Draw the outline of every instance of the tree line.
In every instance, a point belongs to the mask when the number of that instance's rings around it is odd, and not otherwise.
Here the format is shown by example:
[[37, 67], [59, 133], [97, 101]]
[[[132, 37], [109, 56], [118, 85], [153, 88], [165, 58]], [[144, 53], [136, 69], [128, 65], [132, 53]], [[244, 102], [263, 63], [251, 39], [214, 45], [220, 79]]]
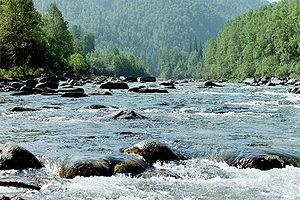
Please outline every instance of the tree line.
[[131, 54], [119, 51], [117, 48], [113, 48], [100, 55], [95, 52], [95, 39], [94, 35], [86, 32], [79, 26], [72, 26], [69, 31], [68, 22], [64, 20], [62, 13], [58, 8], [56, 4], [51, 4], [47, 12], [42, 16], [35, 8], [32, 0], [0, 0], [0, 76], [34, 76], [43, 73], [49, 73], [61, 75], [66, 73], [71, 76], [88, 76], [93, 72], [99, 75], [106, 74], [104, 75], [115, 76], [124, 75], [123, 73], [134, 75], [143, 75], [148, 74], [146, 67], [138, 58]]
[[[80, 24], [86, 30], [93, 33], [95, 37], [95, 45], [96, 51], [103, 52], [109, 50], [113, 47], [118, 47], [120, 51], [128, 51], [136, 55], [142, 60], [144, 64], [150, 67], [150, 71], [153, 75], [165, 77], [174, 74], [174, 77], [181, 76], [187, 77], [194, 72], [183, 73], [179, 72], [186, 70], [182, 60], [189, 60], [191, 50], [190, 46], [193, 45], [196, 37], [198, 45], [204, 46], [207, 40], [216, 37], [218, 32], [225, 24], [227, 20], [232, 19], [250, 10], [255, 10], [259, 7], [268, 3], [266, 0], [170, 0], [67, 0], [34, 0], [37, 9], [45, 14], [51, 2], [56, 2], [58, 6], [62, 11], [71, 25], [76, 25]], [[167, 55], [175, 51], [184, 58], [175, 58], [181, 62], [170, 67], [170, 69], [166, 69], [167, 63], [174, 63]], [[190, 66], [188, 68], [192, 70]]]
[[278, 3], [263, 7], [255, 11], [250, 12], [234, 20], [228, 22], [224, 29], [220, 32], [217, 38], [209, 41], [206, 49], [203, 68], [201, 73], [204, 78], [209, 79], [214, 79], [233, 80], [240, 81], [249, 77], [259, 78], [265, 76], [275, 76], [281, 78], [300, 78], [300, 1], [296, 0], [285, 0]]

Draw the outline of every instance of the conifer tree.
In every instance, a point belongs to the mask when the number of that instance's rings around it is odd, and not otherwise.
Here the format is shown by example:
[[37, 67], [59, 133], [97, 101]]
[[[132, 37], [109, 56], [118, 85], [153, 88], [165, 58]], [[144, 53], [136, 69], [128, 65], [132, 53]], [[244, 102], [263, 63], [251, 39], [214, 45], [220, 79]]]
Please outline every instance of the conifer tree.
[[44, 20], [43, 19], [44, 23], [43, 29], [46, 35], [48, 42], [49, 45], [52, 62], [52, 66], [54, 71], [65, 71], [68, 64], [68, 60], [71, 55], [72, 55], [73, 51], [73, 39], [71, 34], [68, 29], [68, 22], [64, 20], [63, 16], [61, 12], [58, 8], [56, 4], [51, 4], [47, 14], [45, 15]]
[[0, 0], [0, 37], [1, 59], [1, 67], [7, 69], [17, 66], [22, 66], [35, 67], [41, 63], [38, 62], [40, 59], [38, 43], [37, 38], [37, 34], [40, 21], [40, 15], [34, 7], [32, 0]]

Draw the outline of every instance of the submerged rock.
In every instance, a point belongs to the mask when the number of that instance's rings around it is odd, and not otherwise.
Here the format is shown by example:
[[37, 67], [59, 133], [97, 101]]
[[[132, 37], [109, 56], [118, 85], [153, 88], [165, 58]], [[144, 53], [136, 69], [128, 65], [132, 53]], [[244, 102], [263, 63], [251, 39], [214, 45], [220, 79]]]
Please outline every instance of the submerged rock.
[[152, 168], [154, 169], [150, 169], [136, 176], [138, 178], [144, 178], [161, 177], [171, 177], [177, 179], [181, 177], [177, 174], [168, 170], [162, 169], [158, 169]]
[[119, 113], [114, 116], [113, 115], [113, 119], [146, 119], [147, 117], [141, 115], [136, 113], [137, 112], [131, 111], [120, 111]]
[[19, 170], [34, 168], [39, 169], [43, 167], [43, 164], [31, 153], [25, 149], [19, 146], [15, 145], [5, 145], [4, 147], [0, 149], [0, 170], [12, 170], [10, 169]]
[[224, 162], [231, 166], [234, 166], [241, 169], [249, 168], [253, 168], [263, 170], [269, 170], [275, 168], [284, 168], [287, 166], [292, 166], [299, 167], [299, 159], [291, 155], [278, 153], [258, 152], [251, 152], [253, 153], [247, 152], [238, 152], [234, 153], [228, 153], [222, 156], [219, 160]]
[[109, 108], [103, 105], [94, 104], [86, 107], [84, 108], [86, 109], [104, 109]]
[[156, 163], [158, 161], [177, 161], [185, 158], [181, 157], [183, 156], [178, 155], [172, 151], [169, 147], [163, 144], [156, 142], [150, 141], [152, 142], [146, 142], [137, 144], [132, 147], [126, 148], [123, 151], [129, 154], [133, 154], [141, 156], [147, 163], [152, 164]]
[[80, 161], [76, 162], [64, 161], [61, 168], [59, 172], [60, 177], [70, 179], [74, 178], [77, 176], [89, 177], [92, 176], [112, 176], [114, 172], [113, 167], [109, 161], [107, 160], [88, 160], [86, 161]]

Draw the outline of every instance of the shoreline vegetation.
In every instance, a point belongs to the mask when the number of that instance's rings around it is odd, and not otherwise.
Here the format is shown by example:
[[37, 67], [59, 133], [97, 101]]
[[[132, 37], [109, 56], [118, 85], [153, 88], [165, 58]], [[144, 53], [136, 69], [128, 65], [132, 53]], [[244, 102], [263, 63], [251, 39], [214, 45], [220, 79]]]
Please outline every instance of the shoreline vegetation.
[[[166, 80], [194, 79], [199, 80], [221, 80], [227, 82], [247, 82], [253, 78], [251, 85], [255, 85], [267, 78], [269, 83], [273, 77], [282, 82], [298, 82], [300, 75], [299, 61], [300, 55], [299, 30], [300, 3], [295, 0], [288, 0], [267, 5], [229, 21], [221, 31], [216, 39], [212, 39], [205, 45], [195, 37], [190, 44], [190, 50], [186, 52], [171, 48], [161, 55], [159, 63], [160, 73], [157, 77]], [[92, 33], [87, 32], [80, 26], [75, 25], [70, 28], [56, 4], [51, 4], [46, 14], [42, 15], [35, 9], [33, 1], [15, 0], [0, 0], [0, 77], [5, 79], [14, 78], [26, 79], [52, 75], [59, 77], [66, 77], [79, 80], [99, 76], [118, 77], [122, 76], [127, 77], [151, 76], [151, 67], [147, 66], [143, 60], [128, 51], [122, 51], [117, 47], [112, 46], [111, 49], [99, 52], [96, 48], [95, 37]]]

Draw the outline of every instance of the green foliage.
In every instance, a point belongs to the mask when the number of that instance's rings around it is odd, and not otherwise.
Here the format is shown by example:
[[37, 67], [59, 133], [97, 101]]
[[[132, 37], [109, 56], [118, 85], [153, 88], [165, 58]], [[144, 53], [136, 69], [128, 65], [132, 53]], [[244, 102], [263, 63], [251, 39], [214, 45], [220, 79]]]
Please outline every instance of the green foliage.
[[4, 69], [0, 69], [0, 77], [3, 78], [17, 78], [24, 79], [40, 77], [44, 72], [43, 68], [38, 68], [36, 69], [30, 68], [26, 66], [21, 66], [23, 67], [13, 67], [8, 70]]
[[0, 4], [0, 32], [1, 64], [1, 68], [8, 69], [12, 68], [14, 66], [19, 66], [26, 65], [35, 68], [43, 64], [43, 54], [39, 49], [39, 45], [40, 45], [38, 36], [40, 19], [40, 15], [35, 9], [32, 0], [2, 0]]
[[87, 55], [87, 61], [92, 70], [96, 75], [100, 75], [115, 76], [115, 77], [122, 76], [141, 76], [148, 75], [148, 71], [147, 69], [144, 65], [137, 57], [130, 53], [124, 53], [120, 52], [118, 48], [114, 48], [110, 51], [107, 51], [102, 54], [98, 57], [95, 53], [91, 53]]
[[[35, 0], [36, 7], [42, 12], [46, 12], [51, 2], [55, 2], [60, 8], [71, 25], [82, 25], [83, 28], [95, 35], [96, 47], [102, 51], [108, 50], [113, 46], [117, 46], [120, 50], [131, 52], [138, 56], [146, 65], [151, 67], [150, 73], [158, 75], [160, 72], [158, 65], [161, 53], [165, 49], [177, 48], [180, 51], [184, 51], [189, 52], [190, 44], [196, 39], [200, 43], [204, 44], [207, 40], [216, 36], [218, 32], [224, 25], [226, 21], [250, 10], [255, 10], [260, 6], [266, 4], [267, 0], [167, 0], [65, 0]], [[80, 53], [85, 56], [86, 52], [81, 49], [80, 44], [75, 44], [76, 52]]]
[[300, 51], [300, 2], [297, 0], [286, 0], [278, 3], [263, 7], [255, 12], [251, 12], [227, 23], [226, 27], [220, 33], [217, 39], [208, 43], [204, 60], [204, 67], [201, 74], [208, 79], [232, 79], [240, 81], [246, 78], [251, 77], [259, 78], [263, 76], [292, 77], [300, 78], [299, 73]]
[[57, 7], [56, 4], [51, 4], [47, 14], [43, 17], [43, 30], [45, 34], [48, 44], [48, 49], [50, 56], [50, 65], [53, 71], [62, 71], [66, 70], [68, 63], [69, 58], [73, 52], [73, 39], [71, 34], [68, 29], [67, 22], [65, 21], [61, 12]]
[[93, 34], [89, 33], [85, 33], [85, 31], [79, 26], [74, 25], [73, 27], [72, 25], [71, 33], [74, 39], [74, 43], [73, 44], [74, 48], [74, 52], [79, 53], [85, 56], [89, 53], [94, 52], [95, 50], [95, 38]]
[[72, 55], [71, 54], [69, 61], [69, 65], [71, 68], [71, 69], [76, 77], [81, 76], [86, 76], [90, 75], [90, 71], [88, 65], [86, 63], [84, 58], [81, 54], [77, 53]]

